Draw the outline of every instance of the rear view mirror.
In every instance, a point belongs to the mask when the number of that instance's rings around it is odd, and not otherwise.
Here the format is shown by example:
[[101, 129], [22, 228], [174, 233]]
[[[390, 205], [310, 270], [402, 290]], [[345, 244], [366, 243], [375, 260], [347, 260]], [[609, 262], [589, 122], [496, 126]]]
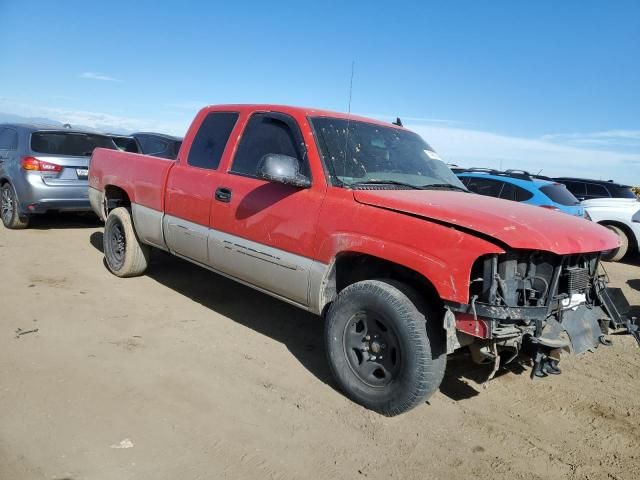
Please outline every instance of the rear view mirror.
[[258, 165], [257, 173], [260, 178], [271, 181], [302, 188], [309, 188], [311, 185], [310, 179], [300, 173], [300, 162], [297, 158], [280, 154], [266, 154], [261, 159]]

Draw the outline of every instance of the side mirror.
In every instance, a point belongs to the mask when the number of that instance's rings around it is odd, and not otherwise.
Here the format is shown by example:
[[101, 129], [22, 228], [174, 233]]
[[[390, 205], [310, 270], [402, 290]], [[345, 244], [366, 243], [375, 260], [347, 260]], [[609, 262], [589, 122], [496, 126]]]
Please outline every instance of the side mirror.
[[311, 185], [310, 179], [300, 173], [300, 161], [296, 158], [280, 154], [266, 154], [261, 159], [258, 165], [257, 173], [258, 177], [267, 180], [297, 187], [304, 188], [309, 188]]

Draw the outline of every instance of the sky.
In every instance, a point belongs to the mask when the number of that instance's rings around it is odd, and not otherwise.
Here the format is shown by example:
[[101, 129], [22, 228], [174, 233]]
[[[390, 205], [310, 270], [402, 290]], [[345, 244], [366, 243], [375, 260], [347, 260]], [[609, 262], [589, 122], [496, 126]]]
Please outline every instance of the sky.
[[342, 1], [304, 2], [254, 1], [110, 2], [77, 1], [53, 2], [0, 0], [0, 112], [30, 117], [42, 117], [105, 130], [154, 130], [183, 136], [197, 110], [205, 105], [223, 103], [279, 103], [348, 111], [352, 63], [354, 67], [351, 112], [390, 121], [400, 116], [405, 126], [421, 134], [445, 160], [458, 165], [524, 169], [549, 175], [575, 175], [640, 184], [640, 1], [428, 1]]

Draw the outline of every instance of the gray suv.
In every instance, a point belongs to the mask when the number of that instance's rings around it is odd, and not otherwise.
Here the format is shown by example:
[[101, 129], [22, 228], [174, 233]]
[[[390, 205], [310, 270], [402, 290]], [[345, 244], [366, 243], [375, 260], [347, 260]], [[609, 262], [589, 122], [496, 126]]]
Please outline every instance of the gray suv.
[[79, 212], [91, 210], [88, 198], [88, 163], [93, 150], [98, 147], [113, 149], [117, 148], [112, 139], [108, 136], [93, 132], [66, 128], [20, 124], [0, 124], [0, 213], [4, 226], [12, 229], [27, 228], [30, 215], [54, 211], [72, 211]]

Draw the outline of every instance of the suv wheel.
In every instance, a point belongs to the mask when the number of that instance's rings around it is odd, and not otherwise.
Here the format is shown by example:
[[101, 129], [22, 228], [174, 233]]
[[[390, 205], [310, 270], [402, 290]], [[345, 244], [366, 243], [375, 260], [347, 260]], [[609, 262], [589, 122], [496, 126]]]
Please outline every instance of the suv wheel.
[[603, 225], [612, 231], [617, 234], [621, 242], [621, 246], [617, 249], [612, 250], [603, 254], [602, 259], [609, 262], [617, 262], [621, 260], [625, 257], [629, 250], [629, 239], [626, 233], [620, 228], [616, 226], [612, 225]]
[[106, 219], [103, 240], [103, 247], [107, 266], [112, 273], [120, 277], [130, 277], [142, 275], [147, 268], [149, 260], [151, 247], [140, 242], [135, 232], [130, 212], [127, 208], [119, 207], [111, 211]]
[[435, 323], [436, 319], [431, 309], [423, 305], [418, 294], [403, 283], [385, 279], [358, 282], [347, 287], [338, 296], [328, 311], [325, 326], [325, 339], [330, 367], [338, 384], [348, 397], [365, 407], [388, 416], [400, 414], [422, 403], [436, 391], [442, 381], [446, 365], [446, 354], [443, 336]]
[[11, 229], [23, 229], [27, 227], [29, 222], [28, 217], [21, 216], [19, 212], [17, 198], [13, 188], [10, 183], [5, 183], [0, 190], [0, 216], [5, 227]]

